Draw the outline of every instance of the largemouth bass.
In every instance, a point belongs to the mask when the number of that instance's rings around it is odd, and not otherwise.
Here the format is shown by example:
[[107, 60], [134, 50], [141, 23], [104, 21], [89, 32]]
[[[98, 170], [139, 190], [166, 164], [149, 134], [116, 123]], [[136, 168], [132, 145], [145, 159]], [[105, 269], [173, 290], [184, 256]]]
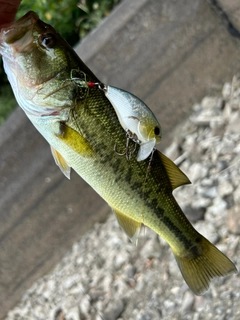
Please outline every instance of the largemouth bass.
[[103, 92], [95, 86], [91, 88], [81, 88], [72, 78], [73, 70], [81, 70], [86, 77], [87, 82], [98, 83], [100, 82], [81, 60], [73, 50], [51, 26], [42, 22], [34, 12], [30, 12], [9, 27], [1, 30], [0, 37], [0, 52], [3, 57], [4, 67], [18, 102], [32, 123], [50, 144], [55, 160], [65, 175], [69, 177], [72, 168], [95, 189], [98, 194], [108, 203], [114, 212], [120, 225], [129, 237], [136, 242], [142, 224], [152, 229], [168, 242], [171, 248], [183, 276], [190, 289], [197, 295], [203, 294], [208, 288], [212, 278], [237, 272], [235, 265], [211, 243], [194, 229], [183, 213], [172, 194], [173, 189], [181, 185], [189, 183], [188, 179], [172, 161], [156, 150], [152, 155], [150, 168], [148, 159], [138, 162], [135, 156], [128, 159], [123, 156], [119, 156], [114, 150], [115, 143], [122, 150], [126, 145], [126, 134], [113, 107]]

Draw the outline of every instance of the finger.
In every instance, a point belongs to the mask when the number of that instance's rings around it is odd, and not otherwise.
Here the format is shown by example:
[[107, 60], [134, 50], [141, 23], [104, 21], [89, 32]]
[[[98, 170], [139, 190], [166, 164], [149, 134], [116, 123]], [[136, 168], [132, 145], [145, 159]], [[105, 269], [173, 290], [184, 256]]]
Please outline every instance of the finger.
[[9, 24], [15, 19], [15, 16], [21, 1], [22, 0], [0, 0], [0, 24], [1, 26]]

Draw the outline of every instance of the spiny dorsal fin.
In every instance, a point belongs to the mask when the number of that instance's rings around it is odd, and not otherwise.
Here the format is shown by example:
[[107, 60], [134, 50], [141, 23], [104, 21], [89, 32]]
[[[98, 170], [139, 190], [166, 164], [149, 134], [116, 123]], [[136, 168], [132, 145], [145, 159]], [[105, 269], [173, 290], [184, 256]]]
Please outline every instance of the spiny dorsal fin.
[[117, 209], [112, 208], [112, 209], [116, 216], [118, 222], [120, 226], [124, 231], [131, 241], [136, 245], [137, 245], [138, 239], [140, 233], [141, 227], [141, 222], [138, 222], [128, 217]]
[[167, 172], [169, 178], [172, 186], [172, 190], [182, 185], [189, 184], [191, 184], [190, 180], [188, 178], [174, 163], [174, 162], [164, 155], [159, 151], [157, 151]]
[[59, 166], [60, 169], [65, 176], [69, 179], [70, 179], [70, 175], [71, 169], [64, 158], [63, 157], [58, 151], [51, 146], [50, 146], [53, 157], [57, 166]]

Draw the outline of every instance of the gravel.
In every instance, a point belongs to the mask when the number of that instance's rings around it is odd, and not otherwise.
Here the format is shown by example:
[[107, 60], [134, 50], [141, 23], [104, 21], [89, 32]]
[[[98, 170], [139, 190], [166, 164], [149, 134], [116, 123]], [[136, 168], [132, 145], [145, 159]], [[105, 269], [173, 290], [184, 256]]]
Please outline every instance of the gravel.
[[[38, 280], [25, 294], [19, 304], [9, 312], [6, 320], [28, 319], [71, 320], [126, 320], [189, 319], [198, 320], [202, 319], [223, 320], [240, 319], [240, 278], [238, 274], [223, 278], [214, 279], [208, 292], [203, 296], [195, 296], [188, 288], [181, 275], [168, 245], [151, 230], [144, 227], [137, 248], [130, 242], [117, 224], [115, 217], [112, 215], [105, 223], [96, 225], [72, 247], [51, 273]], [[177, 129], [174, 140], [165, 153], [179, 165], [192, 181], [192, 185], [181, 187], [174, 191], [174, 195], [182, 208], [197, 230], [205, 236], [232, 259], [239, 268], [240, 264], [240, 246], [239, 242], [240, 226], [239, 214], [240, 210], [240, 107], [240, 76], [234, 76], [232, 82], [225, 84], [219, 96], [205, 97], [202, 102], [194, 105], [192, 116]]]

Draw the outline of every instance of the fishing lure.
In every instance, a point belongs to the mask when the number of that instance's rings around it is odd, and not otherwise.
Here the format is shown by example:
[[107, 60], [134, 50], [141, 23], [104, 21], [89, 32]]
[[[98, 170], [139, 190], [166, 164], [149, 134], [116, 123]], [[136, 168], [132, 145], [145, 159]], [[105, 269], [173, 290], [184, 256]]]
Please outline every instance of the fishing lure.
[[91, 88], [96, 87], [103, 91], [115, 110], [121, 125], [126, 132], [127, 139], [126, 150], [122, 153], [118, 152], [115, 145], [115, 151], [120, 155], [126, 155], [127, 159], [129, 159], [134, 151], [129, 152], [128, 143], [129, 145], [129, 139], [133, 140], [135, 143], [140, 145], [137, 157], [138, 162], [145, 159], [153, 153], [155, 149], [155, 145], [159, 143], [161, 139], [161, 126], [153, 113], [144, 102], [134, 95], [124, 90], [111, 86], [107, 86], [102, 83], [88, 82], [83, 72], [80, 72], [81, 77], [79, 77], [78, 70], [71, 70], [70, 79], [75, 82], [77, 86], [84, 88]]
[[140, 146], [137, 157], [137, 161], [141, 161], [147, 158], [155, 149], [155, 145], [159, 143], [161, 139], [161, 127], [159, 123], [153, 113], [144, 102], [134, 95], [124, 90], [111, 86], [105, 86], [103, 90], [106, 96], [111, 103], [118, 117], [120, 123], [126, 132], [130, 131], [133, 137], [136, 136], [135, 142], [140, 144]]

